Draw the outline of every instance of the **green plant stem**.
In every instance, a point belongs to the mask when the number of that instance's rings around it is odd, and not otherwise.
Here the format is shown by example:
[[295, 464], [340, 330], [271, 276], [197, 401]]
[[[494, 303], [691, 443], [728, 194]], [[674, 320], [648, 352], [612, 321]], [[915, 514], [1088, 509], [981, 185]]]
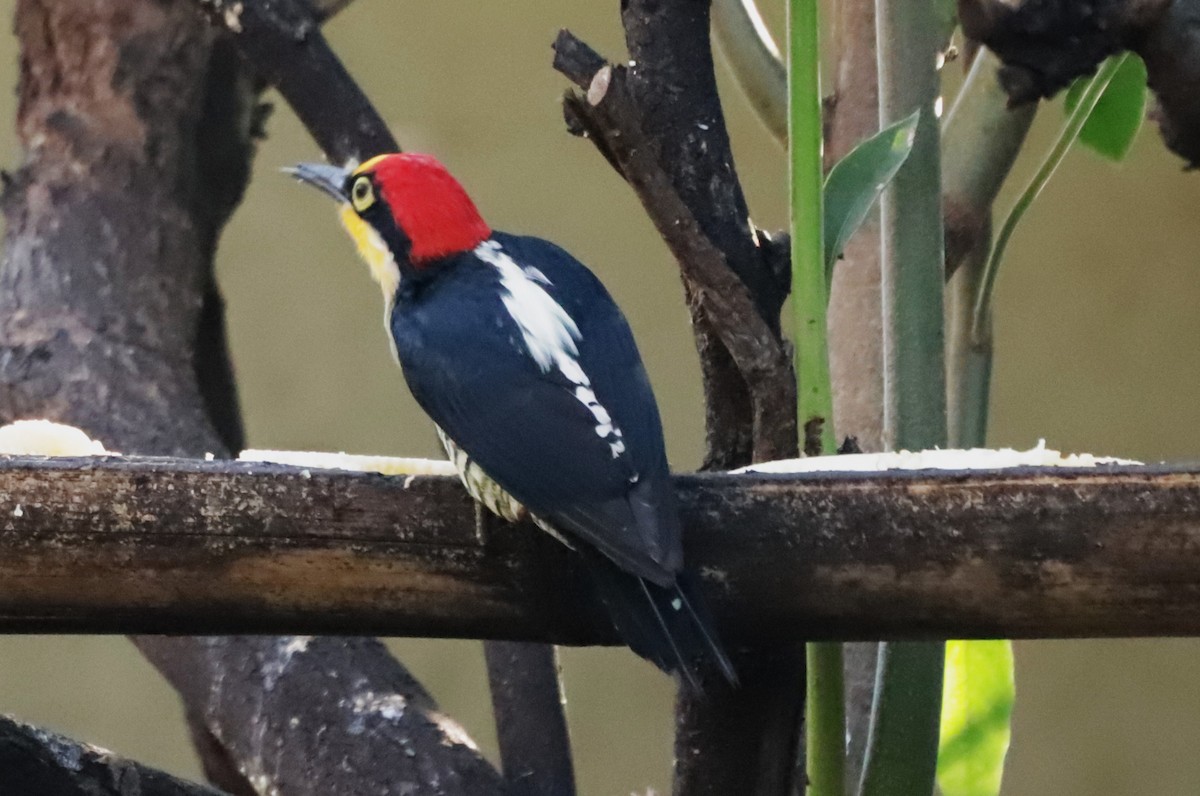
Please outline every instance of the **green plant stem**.
[[[946, 444], [946, 384], [944, 367], [943, 242], [939, 132], [934, 106], [940, 88], [934, 56], [942, 44], [934, 0], [876, 0], [881, 127], [889, 125], [920, 108], [922, 115], [911, 154], [882, 198], [881, 265], [884, 353], [884, 445], [890, 449], [921, 449]], [[944, 643], [881, 643], [866, 754], [859, 790], [861, 796], [926, 796], [934, 791], [944, 660]]]
[[714, 36], [735, 78], [745, 94], [749, 103], [772, 135], [783, 145], [787, 145], [787, 71], [780, 53], [753, 0], [712, 0], [712, 23]]
[[986, 443], [986, 436], [993, 354], [990, 329], [985, 342], [973, 343], [971, 331], [974, 325], [974, 303], [990, 250], [991, 224], [987, 221], [981, 231], [979, 242], [951, 277], [947, 285], [947, 349], [949, 445], [956, 448], [983, 447]]
[[1011, 170], [1039, 106], [1036, 101], [1009, 108], [1009, 98], [998, 79], [999, 58], [985, 47], [979, 51], [952, 105], [942, 121], [941, 144], [944, 197], [961, 197], [973, 207], [985, 209], [994, 201]]
[[[792, 295], [799, 424], [804, 436], [806, 453], [831, 453], [836, 449], [832, 413], [832, 393], [828, 359], [826, 310], [828, 298], [825, 270], [822, 154], [823, 134], [819, 65], [820, 57], [817, 0], [789, 0], [788, 27], [788, 131], [790, 168]], [[845, 732], [842, 653], [840, 644], [809, 644], [808, 664], [806, 761], [810, 796], [844, 796]]]
[[943, 203], [948, 219], [959, 219], [957, 229], [948, 228], [946, 238], [959, 244], [956, 252], [947, 251], [946, 269], [950, 274], [946, 296], [949, 445], [962, 448], [979, 447], [985, 445], [992, 361], [989, 320], [985, 340], [974, 340], [975, 304], [991, 250], [992, 206], [1021, 149], [1039, 104], [1033, 102], [1010, 109], [1007, 95], [997, 78], [999, 59], [986, 47], [979, 52], [953, 105], [942, 124]]
[[1051, 150], [1001, 226], [979, 286], [974, 309], [974, 321], [971, 332], [973, 344], [981, 345], [989, 341], [993, 298], [997, 275], [1008, 244], [1018, 224], [1040, 194], [1066, 156], [1108, 85], [1128, 55], [1126, 54], [1106, 60], [1084, 90], [1075, 108], [1069, 116]]
[[807, 687], [806, 744], [808, 783], [807, 795], [812, 796], [845, 796], [845, 765], [846, 743], [844, 669], [843, 644], [830, 642], [807, 644]]
[[819, 41], [817, 0], [789, 0], [789, 111], [792, 293], [799, 424], [805, 439], [805, 453], [832, 453], [836, 447], [832, 418], [832, 395], [828, 361], [826, 315], [828, 301], [823, 254], [822, 152], [823, 136], [819, 70]]
[[[941, 688], [944, 666], [944, 644], [923, 642], [889, 642], [880, 645], [877, 673], [875, 702], [872, 713], [869, 745], [859, 793], [863, 796], [930, 796], [934, 789], [941, 704]], [[937, 698], [930, 699], [929, 683], [937, 683]], [[925, 747], [931, 737], [932, 750]]]
[[990, 243], [990, 230], [985, 234], [981, 227], [991, 217], [992, 207], [1020, 152], [1040, 103], [1032, 102], [1009, 108], [1009, 99], [998, 78], [999, 59], [989, 49], [980, 50], [951, 108], [942, 122], [941, 139], [943, 186], [943, 203], [947, 227], [946, 271], [951, 274], [982, 245], [984, 257], [974, 265], [982, 271]]
[[939, 132], [934, 106], [940, 88], [934, 58], [940, 43], [933, 0], [876, 0], [877, 16], [881, 127], [887, 127], [918, 109], [922, 111], [911, 153], [882, 197], [881, 286], [883, 297], [885, 444], [888, 449], [919, 449], [946, 444], [944, 353], [943, 242]]

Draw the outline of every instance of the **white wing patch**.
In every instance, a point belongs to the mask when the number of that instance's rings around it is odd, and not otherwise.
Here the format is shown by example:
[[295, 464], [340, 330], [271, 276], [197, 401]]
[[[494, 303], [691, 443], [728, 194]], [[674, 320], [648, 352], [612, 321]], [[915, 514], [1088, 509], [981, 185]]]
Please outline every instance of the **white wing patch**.
[[568, 313], [545, 290], [542, 285], [550, 283], [537, 268], [523, 269], [492, 239], [480, 244], [475, 250], [476, 256], [498, 269], [503, 290], [502, 300], [508, 312], [520, 328], [528, 352], [544, 372], [548, 372], [562, 361], [568, 359], [574, 361], [578, 354], [576, 343], [580, 338], [578, 327]]
[[497, 241], [487, 240], [475, 248], [475, 255], [498, 270], [502, 289], [502, 302], [521, 332], [526, 350], [544, 373], [555, 369], [576, 387], [573, 394], [593, 415], [597, 435], [608, 442], [614, 459], [626, 451], [622, 433], [595, 395], [587, 375], [579, 364], [577, 342], [581, 338], [578, 326], [568, 313], [544, 288], [553, 284], [540, 270], [532, 266], [522, 267], [508, 255]]

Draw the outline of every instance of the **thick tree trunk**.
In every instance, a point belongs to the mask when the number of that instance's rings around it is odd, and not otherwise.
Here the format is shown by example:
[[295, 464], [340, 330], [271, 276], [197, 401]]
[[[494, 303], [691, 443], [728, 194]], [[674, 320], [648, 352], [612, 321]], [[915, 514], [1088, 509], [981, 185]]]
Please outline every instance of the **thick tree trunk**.
[[[117, 451], [142, 454], [225, 455], [242, 440], [212, 260], [219, 232], [246, 185], [256, 129], [261, 120], [255, 88], [226, 34], [218, 33], [186, 0], [18, 0], [15, 30], [21, 42], [18, 129], [26, 158], [6, 185], [2, 208], [8, 223], [0, 272], [0, 420], [40, 416], [78, 425]], [[236, 792], [359, 793], [363, 782], [411, 793], [492, 793], [500, 790], [500, 776], [461, 737], [398, 663], [380, 645], [323, 641], [291, 668], [275, 653], [293, 649], [291, 639], [140, 637], [136, 643], [182, 692], [206, 767]], [[375, 710], [380, 695], [413, 704], [406, 711]], [[361, 733], [365, 718], [390, 730]], [[363, 716], [335, 709], [361, 703]], [[397, 735], [413, 739], [408, 751], [395, 743]], [[257, 705], [253, 723], [246, 720], [245, 706]], [[282, 667], [245, 665], [256, 660]]]
[[[196, 380], [194, 352], [206, 293], [212, 295], [211, 257], [221, 224], [239, 197], [246, 178], [250, 145], [248, 132], [214, 127], [235, 124], [232, 112], [219, 121], [205, 113], [217, 101], [251, 108], [255, 98], [237, 70], [215, 67], [214, 36], [186, 5], [138, 0], [19, 1], [15, 28], [22, 45], [17, 127], [26, 158], [4, 189], [3, 210], [7, 223], [0, 277], [0, 419], [47, 416], [88, 429], [108, 446], [128, 452], [183, 455], [225, 451]], [[216, 329], [222, 324], [218, 310], [204, 315]]]

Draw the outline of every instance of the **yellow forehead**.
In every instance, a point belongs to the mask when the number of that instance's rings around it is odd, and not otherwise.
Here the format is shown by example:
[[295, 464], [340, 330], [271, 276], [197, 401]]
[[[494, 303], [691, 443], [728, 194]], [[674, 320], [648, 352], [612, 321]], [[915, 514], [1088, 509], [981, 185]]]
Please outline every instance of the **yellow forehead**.
[[372, 157], [353, 170], [352, 175], [356, 176], [374, 169], [381, 160], [389, 156], [387, 154], [383, 154]]

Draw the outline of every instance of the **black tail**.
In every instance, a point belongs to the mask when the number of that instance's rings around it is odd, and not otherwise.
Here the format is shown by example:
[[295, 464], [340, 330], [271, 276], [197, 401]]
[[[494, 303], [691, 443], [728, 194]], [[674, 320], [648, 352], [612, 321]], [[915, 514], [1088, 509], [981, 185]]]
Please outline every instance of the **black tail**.
[[716, 670], [732, 685], [737, 685], [736, 673], [716, 634], [713, 622], [689, 573], [680, 573], [674, 587], [663, 587], [623, 571], [601, 554], [585, 554], [589, 559], [589, 568], [601, 598], [607, 606], [615, 628], [631, 649], [669, 674], [678, 672], [689, 687], [699, 691], [707, 673]]

